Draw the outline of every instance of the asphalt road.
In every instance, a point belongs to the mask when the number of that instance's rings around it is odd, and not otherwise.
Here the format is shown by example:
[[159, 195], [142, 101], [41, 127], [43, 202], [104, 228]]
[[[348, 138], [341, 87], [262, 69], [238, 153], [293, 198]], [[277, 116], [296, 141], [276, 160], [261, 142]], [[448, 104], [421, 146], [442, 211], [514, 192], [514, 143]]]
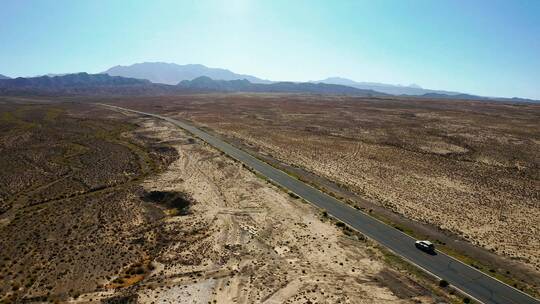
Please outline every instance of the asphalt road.
[[431, 255], [418, 250], [414, 245], [415, 239], [386, 224], [375, 219], [367, 214], [355, 209], [344, 203], [316, 189], [261, 161], [247, 153], [193, 126], [181, 121], [159, 115], [113, 106], [105, 105], [111, 107], [165, 120], [191, 133], [209, 144], [248, 166], [267, 178], [301, 197], [316, 206], [325, 209], [329, 214], [347, 224], [386, 247], [405, 259], [440, 279], [444, 279], [452, 285], [468, 295], [473, 299], [483, 303], [512, 304], [540, 304], [540, 301], [498, 280], [443, 253], [439, 252], [435, 255]]

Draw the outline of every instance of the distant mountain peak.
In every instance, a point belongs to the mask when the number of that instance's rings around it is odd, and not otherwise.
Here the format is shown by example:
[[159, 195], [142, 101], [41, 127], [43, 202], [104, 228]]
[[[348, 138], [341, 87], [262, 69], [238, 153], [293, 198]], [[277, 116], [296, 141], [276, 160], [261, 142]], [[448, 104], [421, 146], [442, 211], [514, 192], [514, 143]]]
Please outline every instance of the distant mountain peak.
[[157, 62], [144, 62], [142, 63], [137, 63], [127, 66], [116, 66], [109, 69], [103, 73], [114, 76], [118, 76], [141, 79], [146, 79], [154, 83], [158, 83], [175, 85], [184, 80], [192, 80], [201, 76], [206, 76], [212, 79], [219, 80], [229, 80], [246, 79], [254, 83], [271, 83], [270, 81], [261, 79], [250, 75], [237, 74], [227, 69], [215, 68], [211, 68], [201, 64], [189, 64], [181, 65], [173, 63]]
[[207, 76], [200, 76], [192, 80], [194, 82], [199, 82], [214, 81], [213, 79]]
[[12, 79], [10, 77], [0, 74], [0, 79]]
[[333, 80], [340, 81], [355, 82], [352, 80], [347, 78], [336, 76], [332, 76], [334, 77], [329, 77], [324, 80]]

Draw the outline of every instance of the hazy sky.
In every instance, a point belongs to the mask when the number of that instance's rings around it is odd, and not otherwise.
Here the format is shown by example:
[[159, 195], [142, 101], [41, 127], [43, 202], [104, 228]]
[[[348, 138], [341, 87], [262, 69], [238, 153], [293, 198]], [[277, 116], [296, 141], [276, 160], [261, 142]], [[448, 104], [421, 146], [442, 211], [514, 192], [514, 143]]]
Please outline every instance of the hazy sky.
[[540, 99], [540, 1], [453, 0], [397, 1], [317, 1], [277, 0], [259, 1], [236, 0], [222, 1], [58, 1], [22, 1], [0, 0], [0, 74], [18, 76], [85, 71], [93, 73], [103, 71], [112, 66], [147, 61], [162, 61], [182, 64], [199, 63], [214, 67], [221, 67], [267, 79], [301, 81], [322, 79], [331, 76], [340, 76], [362, 81], [408, 84], [415, 83], [428, 88], [455, 90], [490, 96], [516, 96]]

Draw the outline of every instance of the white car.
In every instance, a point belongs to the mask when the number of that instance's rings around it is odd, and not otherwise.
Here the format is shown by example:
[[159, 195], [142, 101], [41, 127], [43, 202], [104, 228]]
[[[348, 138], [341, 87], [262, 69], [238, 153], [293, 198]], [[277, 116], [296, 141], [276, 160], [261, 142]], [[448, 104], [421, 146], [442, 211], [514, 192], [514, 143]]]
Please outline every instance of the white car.
[[417, 248], [426, 252], [430, 252], [430, 253], [435, 251], [435, 247], [433, 243], [429, 241], [425, 240], [419, 240], [415, 242], [415, 245]]

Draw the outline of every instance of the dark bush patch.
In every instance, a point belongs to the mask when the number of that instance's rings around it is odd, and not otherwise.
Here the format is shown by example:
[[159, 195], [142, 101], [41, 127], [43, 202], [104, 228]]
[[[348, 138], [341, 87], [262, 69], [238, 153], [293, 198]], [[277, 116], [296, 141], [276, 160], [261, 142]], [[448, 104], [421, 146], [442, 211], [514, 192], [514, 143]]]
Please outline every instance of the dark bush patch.
[[290, 192], [289, 191], [289, 196], [295, 199], [298, 199], [300, 197], [294, 193]]
[[175, 154], [176, 152], [176, 150], [172, 147], [164, 145], [154, 145], [156, 146], [152, 146], [153, 150], [159, 153], [164, 154], [169, 153], [171, 154]]
[[481, 267], [473, 263], [471, 263], [471, 266], [477, 269], [481, 269]]
[[444, 288], [445, 287], [446, 287], [450, 284], [445, 280], [444, 279], [439, 281], [439, 286]]
[[179, 211], [179, 215], [185, 215], [189, 214], [189, 207], [194, 203], [191, 197], [184, 193], [179, 192], [159, 191], [151, 191], [149, 192], [145, 192], [142, 199], [147, 202], [157, 203], [166, 207], [167, 208], [173, 208]]

